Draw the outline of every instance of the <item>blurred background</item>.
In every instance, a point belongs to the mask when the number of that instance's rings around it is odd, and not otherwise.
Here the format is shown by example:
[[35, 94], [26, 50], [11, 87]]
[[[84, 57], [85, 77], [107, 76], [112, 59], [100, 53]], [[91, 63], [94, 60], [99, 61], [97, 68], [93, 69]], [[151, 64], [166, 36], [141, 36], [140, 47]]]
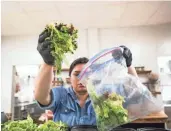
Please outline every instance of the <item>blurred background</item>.
[[[42, 62], [42, 59], [36, 49], [39, 34], [42, 32], [46, 25], [52, 22], [62, 22], [68, 24], [72, 23], [79, 31], [78, 48], [75, 54], [67, 56], [69, 64], [78, 57], [84, 56], [90, 58], [101, 50], [107, 48], [122, 45], [124, 45], [130, 48], [133, 54], [133, 63], [141, 80], [148, 88], [159, 100], [164, 102], [165, 108], [164, 112], [168, 115], [167, 123], [167, 127], [171, 126], [171, 99], [171, 48], [171, 1], [98, 1], [90, 2], [92, 1], [68, 1], [22, 1], [2, 1], [1, 4], [1, 54], [2, 58], [1, 67], [2, 71], [1, 78], [1, 111], [6, 112], [9, 118], [16, 119], [24, 119], [27, 113], [32, 113], [36, 119], [46, 112], [41, 110], [37, 107], [33, 97], [34, 85], [35, 78]], [[68, 71], [69, 65], [63, 64], [62, 75], [56, 76], [56, 70], [54, 70], [53, 88], [58, 85], [65, 85], [69, 86]]]

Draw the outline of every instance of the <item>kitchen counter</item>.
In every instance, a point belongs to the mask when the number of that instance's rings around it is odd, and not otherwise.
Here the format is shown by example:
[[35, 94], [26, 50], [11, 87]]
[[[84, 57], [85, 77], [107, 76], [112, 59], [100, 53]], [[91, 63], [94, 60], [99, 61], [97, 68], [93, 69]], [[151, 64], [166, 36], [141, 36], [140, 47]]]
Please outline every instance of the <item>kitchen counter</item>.
[[126, 128], [133, 128], [135, 129], [147, 127], [152, 128], [163, 128], [163, 129], [165, 128], [165, 124], [168, 118], [168, 116], [164, 113], [166, 112], [162, 111], [160, 112], [151, 114], [142, 118], [136, 120], [130, 123], [128, 123], [124, 125], [120, 126]]
[[166, 112], [162, 111], [158, 113], [154, 113], [144, 117], [136, 120], [131, 123], [165, 123], [166, 122], [168, 117], [165, 113]]

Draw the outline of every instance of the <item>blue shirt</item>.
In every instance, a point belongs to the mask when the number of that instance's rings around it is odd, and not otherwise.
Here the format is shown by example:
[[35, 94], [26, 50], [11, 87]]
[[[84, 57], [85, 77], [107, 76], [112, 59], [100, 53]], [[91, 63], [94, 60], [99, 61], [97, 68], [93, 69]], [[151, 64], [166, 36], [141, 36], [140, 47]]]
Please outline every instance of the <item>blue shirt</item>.
[[41, 108], [43, 109], [50, 110], [52, 111], [54, 116], [53, 119], [56, 123], [56, 121], [61, 121], [69, 125], [69, 126], [80, 125], [96, 125], [96, 118], [95, 114], [90, 98], [87, 99], [85, 104], [84, 107], [81, 108], [79, 104], [79, 102], [72, 87], [67, 88], [63, 87], [56, 87], [51, 90], [51, 95], [52, 99], [50, 105], [46, 106], [42, 106], [42, 105], [38, 103]]
[[[88, 97], [84, 106], [84, 107], [81, 108], [79, 104], [79, 102], [72, 87], [64, 88], [66, 87], [56, 87], [51, 90], [51, 101], [50, 105], [46, 106], [42, 106], [42, 105], [38, 103], [41, 108], [49, 110], [53, 110], [52, 111], [54, 115], [53, 119], [56, 123], [56, 121], [61, 121], [65, 123], [70, 126], [79, 125], [96, 125], [96, 118], [95, 114], [90, 98]], [[126, 93], [127, 89], [121, 84], [117, 84], [113, 85], [111, 84], [107, 84], [109, 85], [105, 85], [97, 91], [97, 92], [101, 94], [101, 93], [106, 92], [106, 91], [110, 93], [115, 92], [120, 95], [123, 96], [126, 102], [122, 104], [125, 109], [129, 104], [134, 103], [132, 104], [138, 103], [141, 97], [136, 95], [138, 93], [134, 92], [133, 94], [134, 95], [130, 97], [129, 93]]]

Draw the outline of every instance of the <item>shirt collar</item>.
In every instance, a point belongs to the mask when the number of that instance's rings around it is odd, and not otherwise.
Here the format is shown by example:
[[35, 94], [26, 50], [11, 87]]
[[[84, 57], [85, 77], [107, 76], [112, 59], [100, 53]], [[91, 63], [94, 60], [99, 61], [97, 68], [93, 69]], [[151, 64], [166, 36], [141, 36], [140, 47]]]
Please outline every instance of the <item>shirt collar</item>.
[[72, 87], [68, 87], [67, 92], [67, 93], [71, 95], [71, 96], [75, 101], [77, 99], [76, 95]]
[[91, 101], [90, 97], [89, 95], [86, 101], [86, 103], [87, 103]]
[[[76, 95], [72, 87], [68, 87], [67, 92], [67, 93], [71, 95], [71, 96], [74, 100], [78, 100], [77, 99]], [[89, 95], [86, 101], [86, 103], [90, 101], [91, 101], [90, 97]]]

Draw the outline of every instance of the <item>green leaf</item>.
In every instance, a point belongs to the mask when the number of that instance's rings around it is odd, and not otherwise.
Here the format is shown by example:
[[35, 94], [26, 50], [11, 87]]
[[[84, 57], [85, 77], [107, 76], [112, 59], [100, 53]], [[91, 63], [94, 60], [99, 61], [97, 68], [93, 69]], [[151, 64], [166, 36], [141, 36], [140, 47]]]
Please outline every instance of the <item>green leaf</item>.
[[66, 124], [60, 121], [60, 122], [47, 121], [47, 122], [39, 126], [38, 125], [33, 123], [33, 119], [28, 115], [27, 119], [26, 120], [10, 121], [7, 122], [2, 125], [2, 131], [67, 131], [68, 127]]
[[57, 23], [54, 24], [48, 24], [45, 29], [49, 34], [50, 32], [50, 37], [46, 38], [47, 39], [51, 41], [51, 49], [52, 49], [51, 53], [52, 55], [55, 59], [55, 65], [57, 69], [57, 74], [60, 74], [62, 67], [62, 62], [65, 61], [68, 66], [69, 64], [66, 59], [66, 53], [74, 53], [74, 52], [77, 48], [77, 44], [76, 40], [78, 36], [78, 30], [74, 29], [73, 25], [69, 26], [62, 23], [59, 24]]
[[95, 86], [93, 86], [92, 82], [89, 80], [87, 84], [87, 88], [91, 98], [96, 115], [97, 120], [97, 124], [99, 131], [105, 131], [118, 126], [126, 123], [129, 122], [128, 115], [128, 111], [125, 109], [124, 109], [122, 105], [124, 101], [124, 98], [121, 96], [115, 93], [113, 93], [109, 94], [106, 98], [106, 94], [98, 95], [96, 92]]

